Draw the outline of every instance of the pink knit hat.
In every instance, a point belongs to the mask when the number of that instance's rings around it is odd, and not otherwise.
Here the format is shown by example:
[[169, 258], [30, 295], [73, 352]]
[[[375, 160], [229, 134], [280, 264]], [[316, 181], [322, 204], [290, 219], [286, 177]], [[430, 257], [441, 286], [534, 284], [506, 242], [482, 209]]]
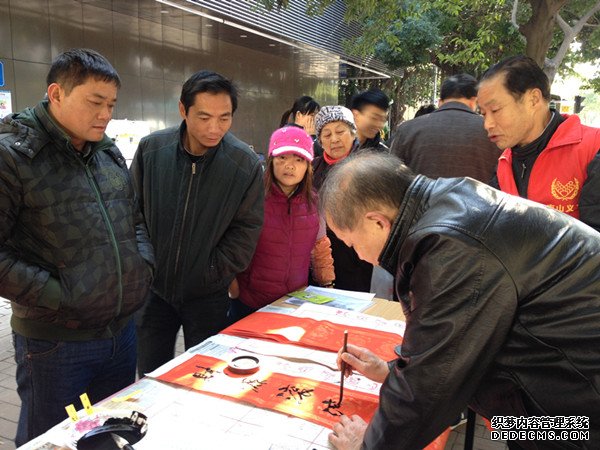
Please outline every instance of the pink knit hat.
[[285, 154], [294, 154], [305, 159], [310, 162], [312, 162], [314, 156], [312, 139], [301, 127], [293, 126], [286, 126], [275, 131], [270, 138], [269, 147], [269, 156], [273, 156], [273, 157]]

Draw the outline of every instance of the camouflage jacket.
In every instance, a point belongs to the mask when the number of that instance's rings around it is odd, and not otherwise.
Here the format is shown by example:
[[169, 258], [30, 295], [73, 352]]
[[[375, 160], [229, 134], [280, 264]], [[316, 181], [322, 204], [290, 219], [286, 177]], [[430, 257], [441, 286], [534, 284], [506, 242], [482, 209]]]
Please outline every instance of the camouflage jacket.
[[11, 325], [18, 334], [37, 339], [68, 340], [83, 340], [109, 337], [121, 329], [143, 302], [151, 281], [152, 250], [141, 214], [135, 205], [133, 189], [124, 159], [118, 149], [107, 136], [98, 143], [88, 143], [83, 152], [75, 151], [67, 135], [56, 125], [47, 112], [47, 101], [6, 117], [0, 123], [0, 296], [11, 300], [13, 312]]

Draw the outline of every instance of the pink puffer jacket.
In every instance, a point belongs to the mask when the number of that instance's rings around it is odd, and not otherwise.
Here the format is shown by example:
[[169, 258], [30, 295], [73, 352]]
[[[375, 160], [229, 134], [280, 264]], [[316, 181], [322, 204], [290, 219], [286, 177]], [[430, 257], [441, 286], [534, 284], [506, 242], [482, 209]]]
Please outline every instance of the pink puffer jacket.
[[265, 200], [264, 211], [264, 223], [255, 253], [249, 267], [237, 277], [239, 285], [239, 299], [248, 306], [256, 309], [271, 303], [287, 293], [307, 285], [312, 250], [315, 245], [319, 228], [319, 215], [316, 194], [310, 209], [307, 200], [298, 194], [288, 198], [275, 183]]

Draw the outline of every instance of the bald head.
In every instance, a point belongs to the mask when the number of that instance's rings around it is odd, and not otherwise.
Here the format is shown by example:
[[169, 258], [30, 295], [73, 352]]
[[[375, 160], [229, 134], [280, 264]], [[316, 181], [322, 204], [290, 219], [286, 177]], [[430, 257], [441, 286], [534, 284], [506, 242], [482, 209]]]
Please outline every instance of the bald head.
[[415, 176], [402, 162], [399, 158], [389, 154], [362, 151], [335, 165], [327, 177], [319, 193], [321, 207], [327, 219], [339, 229], [352, 230], [356, 227], [362, 216], [369, 211], [393, 211], [395, 217], [406, 191]]

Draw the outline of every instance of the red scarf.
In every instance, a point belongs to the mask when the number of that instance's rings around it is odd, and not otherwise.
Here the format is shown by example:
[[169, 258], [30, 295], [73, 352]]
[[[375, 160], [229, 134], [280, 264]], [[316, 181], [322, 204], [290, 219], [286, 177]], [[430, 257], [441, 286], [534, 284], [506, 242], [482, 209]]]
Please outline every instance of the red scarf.
[[323, 157], [326, 162], [328, 165], [332, 165], [337, 163], [346, 158], [350, 153], [350, 151], [349, 150], [346, 154], [337, 159], [334, 159], [329, 156], [328, 155], [326, 152], [323, 152]]

